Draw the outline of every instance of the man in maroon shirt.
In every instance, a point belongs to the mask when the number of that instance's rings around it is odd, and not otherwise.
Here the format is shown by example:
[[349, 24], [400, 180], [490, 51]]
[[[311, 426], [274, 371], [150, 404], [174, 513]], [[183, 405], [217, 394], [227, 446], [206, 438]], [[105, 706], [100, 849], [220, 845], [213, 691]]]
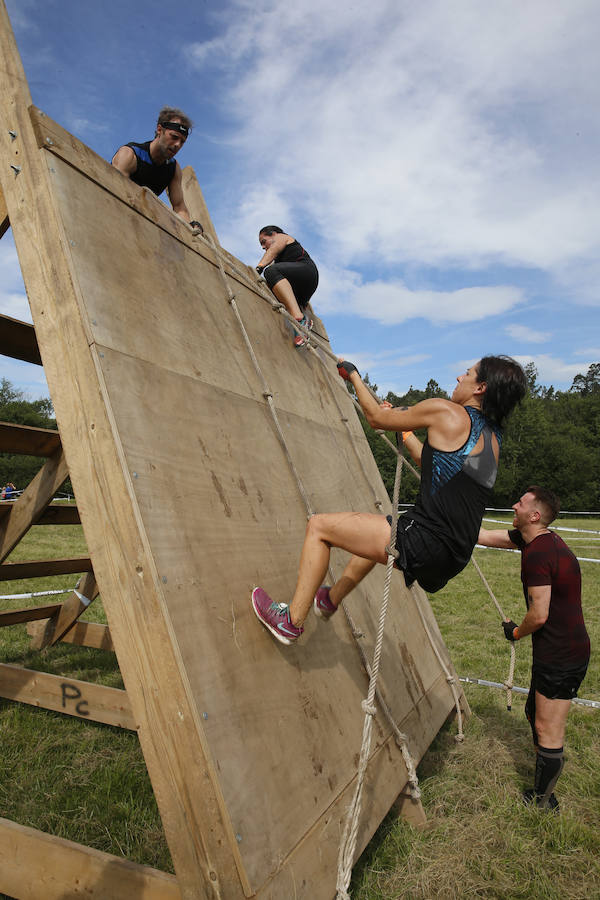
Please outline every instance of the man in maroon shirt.
[[561, 509], [557, 498], [550, 490], [532, 485], [514, 505], [513, 531], [480, 529], [479, 543], [489, 547], [521, 550], [521, 578], [528, 612], [519, 626], [511, 620], [502, 623], [506, 639], [513, 642], [531, 633], [533, 650], [532, 677], [525, 711], [531, 725], [537, 755], [534, 788], [523, 793], [525, 801], [547, 809], [559, 809], [553, 790], [564, 765], [563, 750], [565, 727], [571, 701], [575, 697], [586, 672], [590, 654], [590, 640], [584, 622], [581, 604], [581, 575], [578, 561], [562, 539], [547, 528]]

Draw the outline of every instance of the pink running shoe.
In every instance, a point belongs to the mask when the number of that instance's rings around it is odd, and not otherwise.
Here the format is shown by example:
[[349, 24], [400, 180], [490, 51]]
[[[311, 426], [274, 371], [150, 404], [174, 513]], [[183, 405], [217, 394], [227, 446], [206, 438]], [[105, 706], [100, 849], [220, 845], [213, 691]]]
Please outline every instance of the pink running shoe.
[[304, 629], [293, 624], [290, 617], [288, 605], [274, 602], [261, 587], [255, 587], [252, 593], [252, 606], [257, 617], [276, 639], [282, 643], [288, 645], [292, 643], [302, 634]]
[[321, 586], [318, 590], [314, 598], [313, 606], [315, 614], [323, 619], [328, 620], [337, 611], [338, 607], [333, 604], [329, 597], [330, 588], [327, 586]]

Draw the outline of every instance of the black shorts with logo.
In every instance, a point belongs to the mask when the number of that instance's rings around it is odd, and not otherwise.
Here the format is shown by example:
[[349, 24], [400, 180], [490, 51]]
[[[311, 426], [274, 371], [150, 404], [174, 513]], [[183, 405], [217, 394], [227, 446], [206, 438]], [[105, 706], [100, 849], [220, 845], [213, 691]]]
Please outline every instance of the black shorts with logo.
[[[396, 547], [399, 554], [394, 565], [404, 572], [406, 583], [408, 587], [416, 580], [426, 592], [433, 593], [444, 587], [448, 581], [462, 570], [467, 563], [457, 559], [444, 544], [431, 533], [406, 516], [400, 516], [398, 520]], [[392, 524], [392, 516], [387, 516], [388, 523]]]

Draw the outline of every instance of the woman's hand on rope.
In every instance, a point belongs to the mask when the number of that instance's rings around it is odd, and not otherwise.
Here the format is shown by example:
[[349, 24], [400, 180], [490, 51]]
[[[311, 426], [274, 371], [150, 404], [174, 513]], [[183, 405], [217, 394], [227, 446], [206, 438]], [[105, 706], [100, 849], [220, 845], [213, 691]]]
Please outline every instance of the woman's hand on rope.
[[505, 637], [508, 641], [513, 642], [519, 639], [518, 628], [517, 624], [511, 620], [506, 621], [502, 621], [502, 625], [504, 632]]
[[337, 364], [338, 371], [340, 375], [344, 380], [349, 381], [351, 380], [350, 377], [352, 373], [356, 372], [360, 379], [360, 374], [356, 366], [350, 362], [340, 358], [340, 360]]

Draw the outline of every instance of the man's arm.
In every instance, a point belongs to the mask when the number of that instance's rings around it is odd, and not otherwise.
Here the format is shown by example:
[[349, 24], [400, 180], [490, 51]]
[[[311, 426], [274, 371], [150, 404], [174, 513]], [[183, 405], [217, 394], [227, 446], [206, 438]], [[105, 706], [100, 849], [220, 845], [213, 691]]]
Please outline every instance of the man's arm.
[[528, 588], [528, 610], [524, 618], [518, 627], [517, 638], [519, 639], [536, 631], [544, 625], [548, 618], [551, 596], [551, 585], [542, 585], [540, 586], [533, 586]]
[[137, 165], [137, 158], [132, 148], [123, 145], [115, 154], [111, 162], [111, 164], [127, 177], [130, 177], [136, 171]]
[[492, 530], [481, 528], [480, 529], [477, 543], [484, 546], [505, 549], [514, 549], [518, 546], [512, 542], [509, 536], [509, 531], [498, 529]]
[[182, 218], [186, 222], [190, 223], [190, 215], [185, 203], [182, 182], [182, 171], [178, 162], [176, 162], [175, 174], [167, 188], [167, 193], [174, 212]]

